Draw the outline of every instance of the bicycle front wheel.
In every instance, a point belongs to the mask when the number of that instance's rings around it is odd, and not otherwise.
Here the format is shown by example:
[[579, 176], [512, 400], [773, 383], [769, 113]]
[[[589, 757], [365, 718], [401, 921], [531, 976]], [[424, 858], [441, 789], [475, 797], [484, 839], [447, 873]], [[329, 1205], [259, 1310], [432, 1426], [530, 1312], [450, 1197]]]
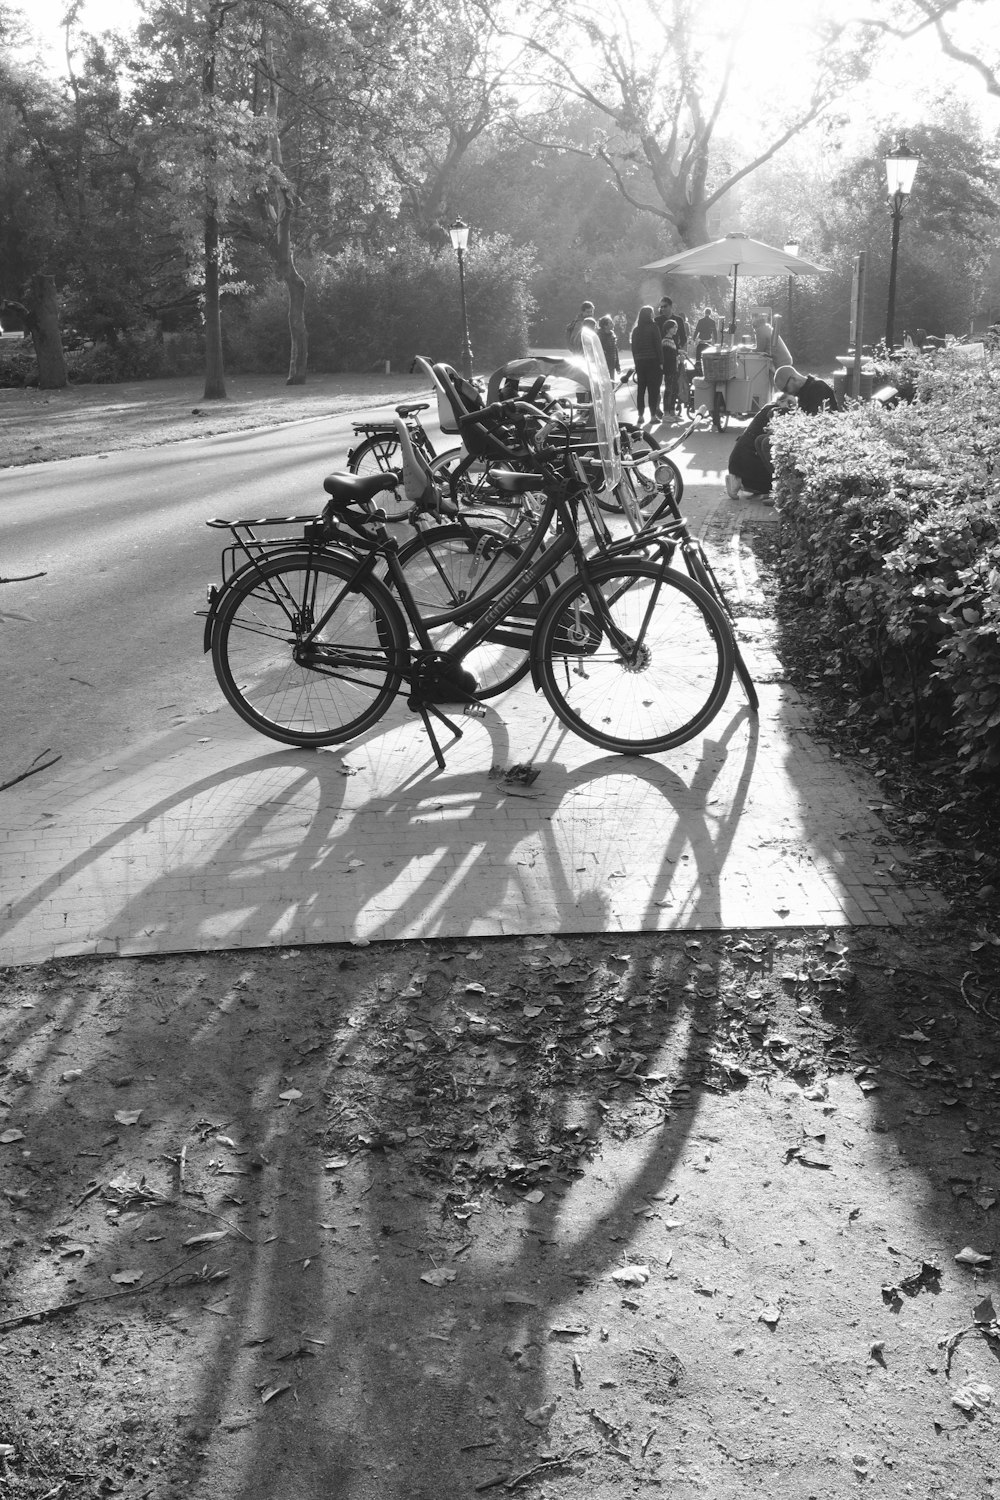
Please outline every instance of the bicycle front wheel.
[[261, 562], [222, 602], [212, 640], [213, 665], [223, 693], [236, 712], [255, 729], [273, 739], [292, 745], [315, 746], [339, 743], [359, 735], [385, 713], [399, 689], [408, 653], [408, 637], [402, 613], [386, 587], [371, 576], [348, 585], [355, 567], [351, 560], [299, 551]]
[[708, 593], [688, 577], [647, 559], [625, 557], [592, 564], [586, 577], [574, 576], [552, 596], [539, 622], [535, 648], [538, 677], [545, 696], [560, 720], [584, 739], [605, 749], [628, 754], [656, 753], [684, 743], [704, 729], [719, 712], [729, 691], [733, 673], [732, 637], [723, 610]]
[[691, 576], [716, 599], [723, 609], [729, 622], [733, 643], [734, 671], [743, 688], [751, 710], [756, 714], [759, 708], [759, 698], [753, 678], [736, 637], [735, 621], [736, 617], [712, 566], [699, 543], [695, 542], [684, 550], [685, 562]]
[[[422, 617], [457, 610], [481, 597], [487, 603], [496, 595], [504, 580], [511, 577], [521, 558], [521, 549], [506, 535], [460, 523], [428, 529], [399, 550], [398, 560]], [[549, 591], [541, 582], [515, 609], [513, 616], [500, 620], [489, 638], [463, 657], [463, 664], [479, 681], [479, 697], [498, 696], [523, 678], [530, 665], [530, 645], [534, 626]], [[457, 642], [472, 620], [463, 614], [463, 624], [447, 623], [429, 633], [437, 649], [443, 651]]]

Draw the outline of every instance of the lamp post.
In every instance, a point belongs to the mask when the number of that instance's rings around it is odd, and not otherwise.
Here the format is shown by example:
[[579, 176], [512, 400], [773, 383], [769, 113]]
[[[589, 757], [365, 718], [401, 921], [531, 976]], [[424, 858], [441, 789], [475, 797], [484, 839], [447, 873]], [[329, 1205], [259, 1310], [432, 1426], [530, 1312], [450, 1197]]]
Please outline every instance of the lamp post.
[[919, 153], [910, 150], [904, 135], [894, 150], [884, 156], [887, 184], [888, 206], [892, 221], [892, 237], [885, 342], [890, 351], [894, 348], [894, 330], [897, 262], [900, 225], [906, 200], [911, 192], [920, 158]]
[[473, 373], [473, 358], [469, 330], [466, 299], [464, 269], [464, 253], [468, 245], [469, 227], [461, 219], [457, 219], [449, 229], [452, 244], [457, 254], [459, 274], [463, 335], [464, 342], [462, 359], [463, 373], [467, 379], [471, 380]]
[[[794, 275], [790, 274], [788, 278], [787, 308], [788, 336], [791, 337]], [[797, 257], [799, 252], [799, 242], [795, 240], [787, 240], [784, 245], [784, 251], [787, 256]]]

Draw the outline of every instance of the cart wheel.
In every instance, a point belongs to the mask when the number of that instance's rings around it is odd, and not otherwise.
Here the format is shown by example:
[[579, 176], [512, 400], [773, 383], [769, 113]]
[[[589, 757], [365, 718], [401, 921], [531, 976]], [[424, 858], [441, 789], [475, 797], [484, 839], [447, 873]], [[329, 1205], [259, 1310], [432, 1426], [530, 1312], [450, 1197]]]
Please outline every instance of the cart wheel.
[[729, 415], [724, 393], [717, 390], [714, 396], [712, 415], [712, 422], [717, 431], [722, 432], [728, 427]]

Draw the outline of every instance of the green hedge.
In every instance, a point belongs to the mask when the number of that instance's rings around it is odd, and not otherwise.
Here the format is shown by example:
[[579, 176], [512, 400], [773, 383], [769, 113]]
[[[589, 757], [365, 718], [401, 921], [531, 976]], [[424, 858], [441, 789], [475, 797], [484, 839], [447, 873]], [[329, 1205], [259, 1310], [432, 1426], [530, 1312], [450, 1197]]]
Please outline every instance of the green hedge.
[[994, 773], [1000, 765], [1000, 360], [970, 368], [954, 352], [913, 364], [915, 399], [891, 409], [859, 404], [840, 414], [809, 418], [793, 413], [772, 425], [776, 497], [781, 508], [782, 538], [779, 567], [788, 598], [800, 607], [795, 625], [826, 670], [859, 696], [873, 696], [897, 730], [920, 754], [953, 753], [964, 772]]

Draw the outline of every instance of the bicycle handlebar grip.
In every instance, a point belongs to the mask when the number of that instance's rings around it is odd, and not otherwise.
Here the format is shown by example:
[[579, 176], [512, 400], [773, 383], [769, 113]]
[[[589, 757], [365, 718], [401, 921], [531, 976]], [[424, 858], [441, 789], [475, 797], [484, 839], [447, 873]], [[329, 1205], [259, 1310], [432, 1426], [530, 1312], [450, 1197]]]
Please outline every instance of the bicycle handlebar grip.
[[505, 413], [509, 403], [497, 402], [466, 414], [458, 418], [460, 428], [475, 422], [484, 423], [506, 420]]

